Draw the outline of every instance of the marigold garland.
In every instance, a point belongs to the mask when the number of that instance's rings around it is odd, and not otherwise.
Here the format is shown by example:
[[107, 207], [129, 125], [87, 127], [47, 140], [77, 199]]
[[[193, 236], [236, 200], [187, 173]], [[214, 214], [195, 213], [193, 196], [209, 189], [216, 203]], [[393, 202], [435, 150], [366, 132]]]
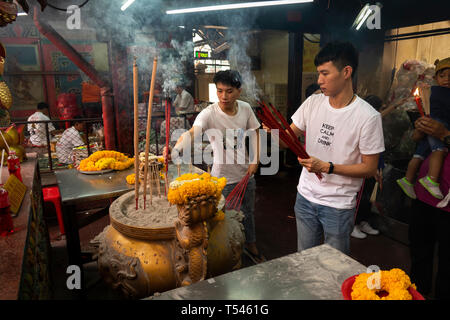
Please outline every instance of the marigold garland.
[[103, 151], [98, 151], [89, 156], [88, 158], [81, 160], [78, 169], [82, 171], [98, 171], [108, 169], [119, 170], [123, 170], [129, 168], [134, 162], [134, 158], [130, 158], [126, 156], [122, 153], [116, 151], [107, 150]]
[[226, 178], [216, 178], [207, 173], [201, 174], [203, 175], [186, 173], [179, 177], [170, 184], [168, 195], [168, 200], [170, 203], [180, 205], [188, 203], [190, 199], [202, 195], [214, 196], [219, 201], [222, 191], [226, 184]]
[[[397, 268], [394, 268], [389, 271], [380, 271], [380, 289], [369, 289], [367, 285], [369, 277], [376, 274], [374, 273], [362, 273], [355, 277], [355, 281], [353, 285], [351, 294], [352, 300], [412, 300], [412, 296], [407, 289], [411, 287], [416, 289], [415, 285], [411, 283], [409, 276], [402, 270]], [[384, 297], [377, 296], [377, 292], [385, 291], [389, 294]]]
[[134, 174], [127, 175], [126, 180], [127, 183], [131, 185], [134, 185], [135, 183], [135, 174], [133, 173]]

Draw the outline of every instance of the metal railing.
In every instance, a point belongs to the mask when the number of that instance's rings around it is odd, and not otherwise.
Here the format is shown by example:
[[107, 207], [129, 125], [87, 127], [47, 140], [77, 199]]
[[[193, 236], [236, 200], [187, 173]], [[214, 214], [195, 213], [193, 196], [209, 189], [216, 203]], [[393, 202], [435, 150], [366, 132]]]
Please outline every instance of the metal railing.
[[[28, 124], [33, 124], [44, 123], [45, 127], [46, 143], [50, 171], [53, 171], [53, 166], [50, 136], [49, 127], [49, 123], [65, 123], [67, 122], [71, 123], [75, 121], [79, 122], [90, 123], [99, 123], [99, 122], [103, 124], [103, 118], [79, 118], [81, 119], [51, 120], [27, 121], [11, 121], [16, 125], [25, 125], [24, 130], [28, 130]], [[89, 139], [89, 130], [88, 126], [85, 126], [86, 143], [88, 154], [89, 156], [91, 153]]]
[[[41, 123], [45, 123], [45, 133], [47, 145], [46, 144], [47, 150], [49, 167], [50, 171], [54, 171], [54, 166], [53, 166], [51, 145], [49, 127], [49, 123], [67, 123], [65, 122], [73, 123], [73, 121], [88, 123], [103, 123], [103, 118], [79, 118], [81, 119], [51, 120], [29, 121], [24, 120], [12, 121], [15, 125], [25, 125], [24, 130], [28, 131], [28, 124]], [[165, 115], [159, 115], [157, 116], [152, 116], [152, 120], [151, 129], [153, 129], [155, 133], [155, 138], [156, 150], [159, 154], [159, 148], [160, 128], [156, 125], [159, 120], [165, 120]], [[172, 118], [176, 117], [180, 117], [184, 118], [184, 126], [187, 130], [188, 126], [187, 125], [190, 118], [199, 114], [199, 112], [185, 112], [187, 113], [177, 114], [175, 113], [171, 115]], [[91, 153], [91, 149], [89, 141], [89, 128], [86, 124], [84, 132], [86, 136], [86, 143], [88, 155], [92, 154]], [[143, 116], [144, 117], [139, 117], [140, 121], [148, 118]]]

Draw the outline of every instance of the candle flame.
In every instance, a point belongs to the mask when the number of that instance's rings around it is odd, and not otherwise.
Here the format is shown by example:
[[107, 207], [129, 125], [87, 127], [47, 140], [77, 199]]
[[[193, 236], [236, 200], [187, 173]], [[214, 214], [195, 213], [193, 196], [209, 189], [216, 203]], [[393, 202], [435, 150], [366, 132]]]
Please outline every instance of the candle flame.
[[415, 96], [419, 96], [419, 88], [417, 87], [413, 94]]

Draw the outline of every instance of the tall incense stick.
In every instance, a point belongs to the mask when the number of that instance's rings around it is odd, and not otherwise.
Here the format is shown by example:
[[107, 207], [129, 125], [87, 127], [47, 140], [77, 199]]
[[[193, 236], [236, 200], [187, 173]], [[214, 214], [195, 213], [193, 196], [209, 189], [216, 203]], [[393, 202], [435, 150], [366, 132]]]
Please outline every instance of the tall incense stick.
[[[170, 133], [171, 109], [171, 105], [169, 100], [167, 97], [166, 102], [166, 151], [168, 154], [169, 150]], [[169, 156], [165, 155], [165, 174], [164, 178], [165, 182], [165, 195], [167, 195], [168, 191], [168, 157]]]
[[138, 210], [139, 192], [139, 153], [138, 144], [139, 140], [138, 115], [138, 71], [136, 61], [136, 57], [134, 57], [133, 68], [133, 84], [134, 106], [134, 143], [135, 165], [135, 192], [136, 210]]
[[[154, 86], [156, 77], [157, 61], [157, 57], [155, 57], [153, 63], [152, 77], [151, 80], [149, 96], [148, 107], [147, 119], [146, 134], [145, 155], [144, 162], [145, 163], [144, 170], [144, 210], [146, 207], [146, 200], [147, 186], [148, 164], [148, 159], [150, 140], [151, 121], [152, 113], [152, 108], [154, 92]], [[150, 205], [152, 202], [152, 189], [150, 183]]]

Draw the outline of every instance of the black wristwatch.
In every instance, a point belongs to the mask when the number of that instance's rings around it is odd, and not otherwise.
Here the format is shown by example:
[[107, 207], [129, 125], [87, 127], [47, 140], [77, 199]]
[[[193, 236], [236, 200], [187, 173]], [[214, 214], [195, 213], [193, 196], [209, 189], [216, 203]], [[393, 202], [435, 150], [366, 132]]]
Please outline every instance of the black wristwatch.
[[447, 147], [450, 147], [450, 135], [448, 135], [443, 138], [443, 142], [445, 143]]
[[332, 174], [334, 169], [334, 166], [332, 162], [329, 162], [330, 166], [328, 172], [328, 174]]

